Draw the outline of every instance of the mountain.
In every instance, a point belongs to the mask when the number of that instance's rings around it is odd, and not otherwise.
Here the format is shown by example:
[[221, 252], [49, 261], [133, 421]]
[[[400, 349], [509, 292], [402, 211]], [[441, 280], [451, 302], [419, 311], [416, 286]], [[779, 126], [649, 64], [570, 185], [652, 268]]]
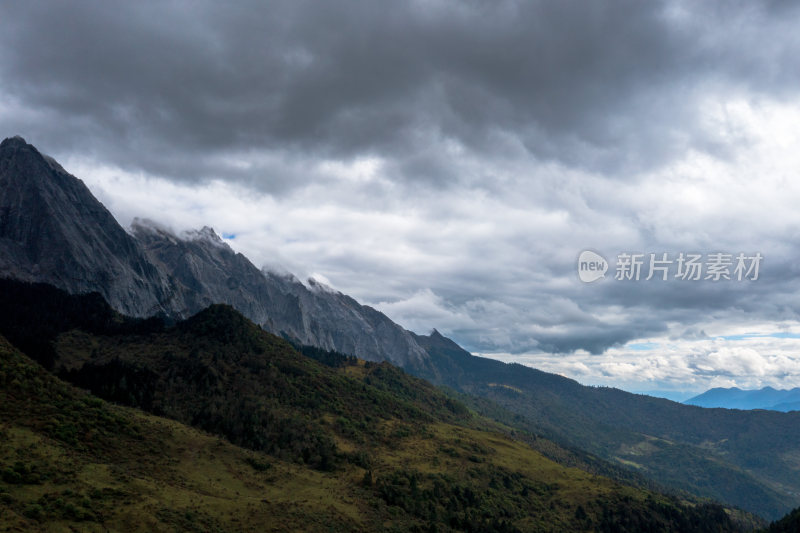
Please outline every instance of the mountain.
[[52, 159], [43, 155], [18, 136], [0, 142], [0, 271], [3, 275], [23, 280], [47, 282], [74, 293], [97, 291], [115, 308], [132, 315], [147, 316], [172, 309], [174, 293], [167, 278], [153, 266], [133, 238], [121, 228], [113, 217], [80, 180], [69, 174]]
[[[73, 293], [98, 292], [77, 302], [40, 312], [38, 329], [31, 329], [35, 319], [22, 320], [24, 303], [19, 289], [6, 285], [3, 302], [7, 326], [3, 331], [10, 341], [49, 368], [59, 368], [77, 380], [86, 375], [77, 367], [57, 367], [64, 355], [52, 335], [78, 328], [98, 344], [109, 331], [117, 335], [158, 335], [158, 320], [133, 322], [114, 318], [103, 310], [106, 300], [115, 309], [141, 318], [157, 314], [169, 320], [181, 320], [213, 304], [230, 304], [265, 329], [301, 347], [307, 345], [372, 361], [390, 360], [420, 377], [458, 391], [471, 408], [525, 432], [558, 443], [551, 457], [569, 456], [579, 464], [592, 464], [590, 454], [632, 472], [624, 479], [647, 477], [657, 484], [730, 503], [775, 519], [800, 503], [800, 425], [800, 413], [744, 412], [709, 410], [605, 388], [583, 387], [575, 381], [522, 366], [475, 357], [436, 331], [427, 336], [411, 334], [375, 310], [313, 281], [304, 284], [292, 276], [260, 271], [242, 255], [236, 253], [209, 228], [177, 235], [144, 220], [135, 223], [129, 235], [80, 182], [20, 138], [4, 140], [0, 151], [0, 269], [5, 277], [50, 283]], [[212, 404], [184, 414], [168, 410], [193, 394], [186, 391], [168, 400], [166, 390], [138, 389], [132, 399], [116, 390], [107, 392], [117, 401], [147, 400], [152, 403], [135, 405], [168, 413], [189, 424], [214, 413]], [[158, 362], [147, 371], [129, 360], [123, 368], [104, 368], [108, 372], [137, 370], [124, 381], [140, 379], [156, 386], [160, 375], [169, 372]], [[217, 417], [246, 412], [246, 405]], [[614, 470], [603, 465], [597, 471], [608, 474]], [[216, 369], [205, 377], [216, 380]], [[580, 453], [561, 453], [566, 448]]]
[[132, 225], [132, 232], [151, 261], [177, 284], [186, 306], [179, 313], [184, 316], [196, 312], [213, 303], [225, 303], [231, 305], [268, 331], [288, 338], [298, 343], [349, 354], [371, 361], [390, 361], [400, 365], [412, 367], [423, 365], [428, 355], [415, 341], [412, 335], [381, 313], [311, 279], [307, 286], [292, 276], [260, 271], [243, 255], [235, 252], [210, 227], [178, 236], [152, 222], [137, 220]]
[[771, 410], [774, 410], [783, 412], [800, 411], [800, 401], [791, 401], [789, 402], [784, 402], [776, 404], [771, 407]]
[[348, 359], [344, 365], [328, 366], [297, 352], [285, 340], [267, 333], [228, 306], [214, 305], [177, 324], [123, 317], [93, 295], [72, 296], [51, 287], [5, 281], [25, 313], [14, 313], [12, 304], [2, 304], [0, 331], [49, 338], [55, 351], [54, 370], [81, 388], [73, 388], [0, 339], [0, 529], [26, 530], [223, 531], [579, 531], [744, 531], [760, 523], [751, 516], [710, 502], [666, 496], [558, 464], [531, 448], [522, 434], [473, 413], [440, 390], [390, 364]]
[[416, 341], [428, 351], [433, 372], [416, 372], [420, 376], [470, 395], [487, 399], [520, 416], [512, 423], [567, 447], [580, 449], [622, 466], [626, 466], [661, 484], [730, 503], [772, 519], [779, 517], [800, 504], [800, 464], [794, 458], [800, 456], [800, 413], [783, 413], [768, 411], [737, 411], [701, 408], [605, 387], [587, 387], [567, 378], [523, 366], [473, 356], [452, 341], [435, 331], [429, 336], [415, 335]]
[[713, 388], [699, 395], [686, 400], [684, 404], [706, 407], [713, 407], [748, 410], [753, 409], [761, 409], [781, 411], [786, 412], [800, 410], [800, 387], [788, 390], [778, 390], [771, 387], [766, 387], [759, 390], [743, 390], [735, 387], [733, 388]]
[[292, 277], [261, 271], [242, 255], [235, 253], [210, 227], [177, 235], [148, 221], [136, 220], [129, 235], [80, 180], [69, 174], [55, 162], [19, 137], [5, 139], [0, 146], [0, 274], [16, 279], [49, 283], [73, 293], [98, 292], [116, 309], [129, 315], [143, 317], [161, 314], [175, 318], [186, 318], [213, 303], [229, 303], [267, 330], [287, 337], [298, 343], [351, 354], [373, 362], [385, 360], [411, 367], [424, 367], [427, 355], [408, 332], [380, 312], [311, 280], [307, 286]]

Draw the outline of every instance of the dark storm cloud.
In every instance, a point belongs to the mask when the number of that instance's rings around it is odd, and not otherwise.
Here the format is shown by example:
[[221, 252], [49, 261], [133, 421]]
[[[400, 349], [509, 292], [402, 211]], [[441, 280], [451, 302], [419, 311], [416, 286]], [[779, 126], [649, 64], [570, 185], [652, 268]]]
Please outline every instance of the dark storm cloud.
[[[646, 272], [639, 281], [615, 280], [613, 264], [605, 280], [592, 284], [577, 283], [574, 262], [555, 263], [548, 271], [552, 281], [530, 282], [514, 292], [514, 282], [491, 276], [478, 280], [472, 285], [448, 288], [443, 283], [441, 293], [445, 300], [459, 308], [469, 308], [469, 299], [493, 299], [509, 303], [509, 307], [484, 309], [478, 314], [485, 319], [476, 323], [466, 322], [451, 328], [457, 338], [467, 339], [472, 350], [488, 353], [502, 351], [517, 354], [540, 351], [562, 353], [584, 350], [592, 354], [600, 354], [613, 347], [620, 347], [636, 339], [668, 336], [676, 340], [708, 339], [706, 332], [692, 325], [705, 323], [732, 324], [763, 321], [775, 324], [800, 319], [800, 278], [796, 256], [785, 257], [767, 252], [758, 281], [719, 281], [644, 280]], [[669, 333], [668, 324], [686, 324], [679, 333]], [[492, 328], [498, 328], [503, 335], [491, 336]], [[466, 277], [455, 276], [463, 284]], [[678, 252], [670, 252], [673, 259]], [[608, 314], [617, 315], [610, 320]], [[562, 283], [566, 279], [574, 283]]]
[[[230, 229], [255, 261], [270, 259], [263, 243], [274, 242], [275, 252], [323, 273], [420, 333], [436, 326], [472, 350], [513, 352], [585, 350], [594, 354], [650, 335], [705, 340], [707, 322], [797, 319], [798, 251], [784, 243], [797, 241], [800, 224], [770, 222], [797, 193], [782, 183], [759, 204], [757, 190], [739, 189], [731, 175], [757, 134], [728, 116], [725, 100], [791, 101], [797, 97], [799, 42], [795, 37], [799, 5], [789, 2], [497, 1], [269, 1], [59, 2], [6, 0], [0, 4], [0, 121], [8, 135], [19, 133], [58, 159], [84, 156], [97, 165], [193, 185], [214, 178], [273, 196], [262, 201], [278, 214], [250, 222], [266, 210], [261, 204]], [[758, 285], [677, 284], [604, 282], [590, 287], [576, 282], [574, 258], [585, 245], [606, 252], [619, 249], [764, 251], [768, 267]], [[727, 163], [691, 205], [680, 201], [704, 174], [671, 190], [663, 184], [681, 176], [657, 174], [692, 153]], [[737, 210], [749, 208], [750, 198], [763, 214], [748, 231], [737, 231]], [[377, 178], [347, 181], [363, 161], [378, 160]], [[218, 194], [216, 212], [246, 211], [247, 204]], [[120, 181], [104, 193], [111, 199], [137, 193], [141, 187]], [[181, 190], [189, 202], [212, 204], [197, 188]], [[344, 165], [337, 173], [324, 168], [331, 161]], [[157, 218], [165, 209], [134, 213]], [[752, 185], [761, 168], [743, 180]], [[703, 210], [723, 215], [714, 221]]]
[[767, 90], [795, 80], [778, 65], [798, 50], [764, 38], [781, 30], [788, 6], [744, 3], [606, 2], [297, 2], [9, 2], [0, 7], [2, 89], [21, 106], [36, 113], [34, 119], [9, 116], [29, 137], [57, 149], [102, 153], [119, 164], [181, 179], [236, 176], [269, 190], [274, 186], [265, 175], [287, 171], [279, 166], [251, 165], [249, 172], [236, 171], [220, 160], [264, 149], [299, 163], [317, 157], [348, 158], [375, 153], [401, 168], [395, 177], [420, 182], [451, 182], [451, 156], [430, 151], [448, 138], [489, 159], [503, 153], [494, 134], [504, 133], [535, 157], [622, 175], [655, 165], [693, 143], [715, 149], [715, 138], [697, 124], [697, 82], [753, 84]]

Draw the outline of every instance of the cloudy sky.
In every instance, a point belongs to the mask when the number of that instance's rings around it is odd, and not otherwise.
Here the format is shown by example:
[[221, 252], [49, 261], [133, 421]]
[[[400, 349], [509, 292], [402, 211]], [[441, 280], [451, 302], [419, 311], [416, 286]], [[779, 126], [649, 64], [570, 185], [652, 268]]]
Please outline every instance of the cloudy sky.
[[[406, 327], [423, 334], [435, 327], [472, 351], [568, 375], [584, 383], [613, 385], [636, 391], [661, 390], [676, 398], [711, 386], [800, 387], [800, 179], [800, 41], [796, 29], [800, 14], [796, 2], [482, 1], [419, 0], [407, 2], [318, 1], [146, 1], [140, 2], [3, 0], [0, 9], [0, 136], [22, 135], [85, 182], [125, 226], [136, 216], [149, 217], [177, 230], [210, 225], [255, 263], [316, 278], [381, 310]], [[615, 280], [619, 254], [700, 254], [707, 270], [709, 253], [762, 255], [758, 279], [728, 280], [676, 279], [677, 262], [647, 281], [647, 260], [640, 279]], [[609, 261], [606, 277], [583, 284], [577, 274], [577, 255], [589, 248]]]

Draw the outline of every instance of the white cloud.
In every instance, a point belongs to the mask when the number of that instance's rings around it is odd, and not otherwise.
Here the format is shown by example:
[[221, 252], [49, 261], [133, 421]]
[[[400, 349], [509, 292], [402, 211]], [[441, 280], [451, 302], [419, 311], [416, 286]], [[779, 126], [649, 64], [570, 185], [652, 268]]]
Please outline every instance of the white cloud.
[[[745, 327], [735, 327], [719, 336], [696, 340], [676, 340], [667, 336], [651, 338], [608, 350], [601, 355], [591, 355], [585, 352], [565, 354], [532, 353], [514, 356], [507, 354], [484, 354], [505, 361], [516, 361], [547, 371], [571, 377], [584, 384], [610, 386], [631, 390], [674, 392], [672, 396], [684, 399], [714, 387], [735, 387], [751, 389], [769, 386], [776, 388], [792, 388], [800, 386], [800, 339], [782, 336], [787, 331], [764, 324], [754, 325], [766, 328], [757, 333], [748, 328], [749, 336], [742, 338]], [[800, 332], [800, 322], [792, 324], [794, 332]]]
[[447, 304], [444, 300], [429, 289], [424, 289], [415, 293], [407, 299], [390, 302], [379, 302], [375, 307], [397, 322], [403, 324], [407, 328], [420, 333], [426, 333], [434, 327], [446, 335], [455, 330], [476, 327], [475, 323], [468, 313], [463, 310], [455, 309]]

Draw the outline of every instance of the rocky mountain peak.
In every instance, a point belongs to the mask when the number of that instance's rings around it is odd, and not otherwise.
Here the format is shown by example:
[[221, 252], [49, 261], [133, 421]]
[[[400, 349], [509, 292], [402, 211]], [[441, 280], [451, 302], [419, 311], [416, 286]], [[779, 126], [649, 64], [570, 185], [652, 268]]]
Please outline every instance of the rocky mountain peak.
[[301, 343], [377, 361], [387, 360], [399, 365], [419, 365], [427, 359], [427, 354], [410, 333], [381, 313], [313, 279], [305, 286], [294, 277], [264, 273], [242, 255], [237, 253], [210, 227], [176, 233], [167, 227], [147, 219], [134, 219], [129, 232], [124, 230], [82, 182], [19, 137], [4, 140], [0, 152], [0, 272], [11, 278], [49, 283], [72, 293], [99, 292], [112, 307], [126, 314], [142, 317], [162, 312], [177, 317], [187, 317], [215, 304], [228, 304], [265, 329]]
[[33, 146], [27, 143], [23, 138], [18, 135], [14, 135], [13, 137], [6, 137], [0, 145], [0, 150], [10, 150], [15, 148], [19, 149], [20, 148], [28, 147], [37, 150]]
[[98, 291], [116, 309], [131, 315], [150, 315], [168, 310], [169, 292], [166, 282], [146, 258], [133, 238], [122, 229], [110, 213], [91, 193], [82, 181], [66, 172], [63, 168], [20, 137], [11, 137], [0, 143], [0, 270], [5, 276], [23, 280], [45, 282], [74, 293]]
[[7, 149], [13, 147], [17, 147], [28, 146], [33, 147], [27, 143], [24, 138], [18, 135], [14, 135], [16, 136], [9, 137], [3, 140], [0, 144], [0, 149]]
[[228, 248], [230, 247], [228, 246], [212, 227], [205, 226], [198, 230], [189, 230], [182, 232], [180, 236], [183, 240], [196, 241], [205, 241], [213, 245]]
[[4, 139], [0, 145], [0, 169], [8, 166], [12, 162], [20, 168], [24, 165], [29, 165], [46, 164], [43, 157], [34, 146], [30, 145], [21, 136], [15, 136]]
[[130, 233], [141, 243], [145, 243], [149, 240], [154, 239], [175, 242], [178, 240], [177, 235], [169, 228], [150, 219], [146, 218], [135, 217], [130, 226]]

